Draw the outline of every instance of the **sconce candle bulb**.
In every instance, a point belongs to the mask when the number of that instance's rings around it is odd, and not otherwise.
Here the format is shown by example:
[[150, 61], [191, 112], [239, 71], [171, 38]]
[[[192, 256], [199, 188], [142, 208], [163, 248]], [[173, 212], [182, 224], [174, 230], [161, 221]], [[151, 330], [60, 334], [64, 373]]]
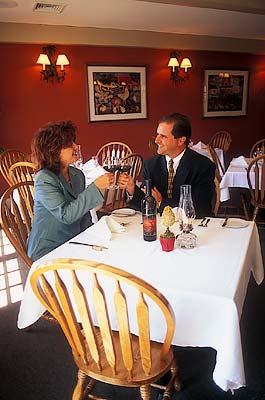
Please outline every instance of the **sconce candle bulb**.
[[[66, 73], [64, 69], [64, 65], [70, 65], [69, 61], [65, 54], [58, 54], [56, 64], [54, 59], [56, 47], [51, 45], [42, 48], [43, 52], [40, 54], [37, 61], [37, 64], [42, 64], [43, 68], [41, 72], [41, 79], [47, 82], [56, 80], [60, 82], [64, 81]], [[56, 65], [61, 65], [61, 69], [58, 71]]]
[[[180, 53], [174, 51], [170, 53], [170, 61], [169, 59], [168, 65], [171, 69], [171, 74], [170, 79], [173, 80], [174, 84], [179, 83], [179, 84], [183, 82], [188, 79], [188, 68], [191, 68], [192, 66], [191, 62], [188, 58], [184, 58], [179, 66], [178, 56], [179, 57], [180, 57]], [[181, 69], [184, 69], [184, 74], [183, 74]]]

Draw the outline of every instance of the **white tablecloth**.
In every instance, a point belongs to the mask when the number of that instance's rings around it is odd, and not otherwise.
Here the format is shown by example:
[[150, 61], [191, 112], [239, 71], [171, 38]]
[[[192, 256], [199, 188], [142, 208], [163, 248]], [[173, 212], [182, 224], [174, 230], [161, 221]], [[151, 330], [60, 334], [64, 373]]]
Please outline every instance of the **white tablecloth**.
[[[134, 217], [120, 218], [124, 221], [130, 222], [126, 227], [126, 232], [120, 233], [113, 233], [106, 250], [99, 252], [85, 246], [73, 245], [66, 243], [33, 264], [30, 274], [42, 261], [60, 257], [82, 258], [101, 262], [127, 270], [147, 281], [163, 293], [170, 303], [175, 313], [176, 325], [173, 344], [183, 346], [211, 346], [217, 350], [217, 361], [214, 373], [214, 380], [224, 390], [235, 389], [245, 385], [245, 380], [239, 323], [251, 270], [258, 284], [263, 281], [263, 268], [258, 233], [255, 223], [249, 221], [247, 227], [241, 229], [221, 228], [222, 219], [211, 219], [208, 228], [197, 227], [198, 221], [195, 221], [194, 233], [198, 236], [198, 247], [192, 250], [176, 249], [170, 253], [162, 252], [159, 240], [149, 243], [142, 240], [142, 233], [141, 216], [137, 213]], [[32, 292], [28, 278], [20, 310], [18, 321], [18, 327], [23, 328], [33, 323], [40, 317], [44, 310], [42, 306]], [[90, 228], [75, 238], [76, 241], [89, 240]], [[157, 330], [150, 335], [159, 341], [161, 333]], [[166, 229], [158, 222], [158, 233]]]
[[[209, 158], [211, 158], [208, 151], [207, 147], [205, 148], [206, 147], [201, 148], [197, 148], [196, 145], [194, 146], [192, 146], [191, 149]], [[223, 168], [224, 169], [225, 169], [224, 158], [224, 154], [222, 149], [216, 148], [215, 149], [216, 153], [218, 157]], [[221, 169], [220, 172], [220, 173], [222, 177], [223, 173]]]
[[[234, 187], [249, 188], [247, 180], [247, 167], [243, 165], [239, 165], [237, 166], [233, 165], [233, 160], [232, 160], [220, 183], [221, 198], [221, 202], [225, 201], [230, 199], [229, 189], [230, 187]], [[249, 164], [252, 160], [251, 158], [245, 158], [246, 162]], [[252, 183], [254, 183], [254, 172], [253, 174], [253, 179], [251, 175], [250, 176], [251, 180], [253, 180]]]

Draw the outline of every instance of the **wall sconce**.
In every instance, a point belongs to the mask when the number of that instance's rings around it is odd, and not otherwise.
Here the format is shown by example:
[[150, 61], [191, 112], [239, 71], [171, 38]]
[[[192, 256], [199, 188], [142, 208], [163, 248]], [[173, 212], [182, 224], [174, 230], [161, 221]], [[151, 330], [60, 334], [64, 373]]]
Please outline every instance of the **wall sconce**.
[[[179, 64], [177, 57], [180, 57], [180, 53], [175, 52], [171, 52], [170, 55], [170, 59], [167, 66], [171, 67], [171, 74], [170, 79], [173, 80], [174, 84], [183, 82], [188, 79], [189, 75], [188, 72], [188, 68], [192, 67], [191, 61], [187, 58], [183, 58], [183, 59], [180, 65]], [[184, 73], [183, 71], [184, 68]]]
[[[59, 54], [55, 63], [55, 53], [56, 47], [51, 45], [42, 48], [43, 53], [40, 54], [37, 61], [37, 64], [42, 64], [43, 68], [41, 72], [41, 79], [47, 82], [51, 81], [53, 82], [55, 78], [59, 82], [64, 82], [66, 73], [64, 69], [64, 65], [68, 65], [70, 64], [65, 54]], [[58, 71], [57, 66], [61, 64], [61, 68]]]

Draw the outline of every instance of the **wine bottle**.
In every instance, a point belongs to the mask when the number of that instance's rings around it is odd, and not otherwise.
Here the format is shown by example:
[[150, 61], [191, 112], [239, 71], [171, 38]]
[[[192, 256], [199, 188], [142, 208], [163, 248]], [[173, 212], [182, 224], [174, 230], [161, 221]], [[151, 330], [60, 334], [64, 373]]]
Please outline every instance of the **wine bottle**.
[[145, 196], [142, 201], [142, 208], [143, 230], [143, 239], [146, 241], [155, 241], [157, 238], [156, 214], [157, 211], [156, 206], [156, 201], [154, 197], [152, 195], [151, 180], [147, 178], [146, 183], [146, 192]]

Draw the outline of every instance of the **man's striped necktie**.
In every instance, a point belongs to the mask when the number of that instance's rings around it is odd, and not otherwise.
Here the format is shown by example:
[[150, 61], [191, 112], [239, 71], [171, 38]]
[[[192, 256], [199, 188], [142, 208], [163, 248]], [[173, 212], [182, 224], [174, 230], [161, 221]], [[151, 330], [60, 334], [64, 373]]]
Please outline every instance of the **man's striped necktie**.
[[168, 185], [167, 194], [168, 198], [172, 198], [173, 181], [174, 177], [174, 172], [173, 163], [174, 165], [173, 159], [170, 159], [168, 165]]

